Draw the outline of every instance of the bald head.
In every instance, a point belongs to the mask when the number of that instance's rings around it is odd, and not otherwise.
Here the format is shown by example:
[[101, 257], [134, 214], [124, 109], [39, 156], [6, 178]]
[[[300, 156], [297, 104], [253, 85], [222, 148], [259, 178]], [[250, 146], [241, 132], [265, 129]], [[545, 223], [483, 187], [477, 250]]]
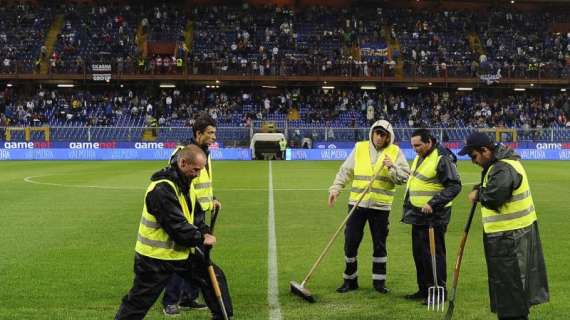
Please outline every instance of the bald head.
[[207, 160], [206, 156], [202, 149], [195, 145], [190, 145], [180, 150], [177, 154], [177, 163], [179, 168], [187, 177], [192, 179], [199, 175], [201, 170], [205, 167]]

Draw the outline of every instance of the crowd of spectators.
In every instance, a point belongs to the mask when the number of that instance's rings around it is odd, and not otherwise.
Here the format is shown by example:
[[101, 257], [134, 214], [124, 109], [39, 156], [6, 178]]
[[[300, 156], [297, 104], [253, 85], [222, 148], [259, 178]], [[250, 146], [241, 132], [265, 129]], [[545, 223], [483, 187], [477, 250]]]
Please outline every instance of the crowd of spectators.
[[46, 32], [53, 20], [53, 9], [45, 7], [37, 8], [24, 3], [20, 3], [16, 5], [13, 3], [3, 3], [0, 7], [0, 61], [1, 65], [0, 70], [1, 73], [15, 73], [17, 70], [23, 72], [31, 72], [33, 67], [40, 56], [48, 54], [42, 46], [45, 40]]
[[457, 127], [485, 128], [498, 127], [530, 129], [535, 128], [570, 127], [570, 101], [566, 93], [522, 93], [496, 94], [481, 92], [462, 92], [442, 90], [402, 90], [366, 91], [355, 89], [340, 89], [328, 90], [318, 89], [242, 90], [214, 90], [203, 88], [157, 90], [119, 89], [107, 90], [47, 89], [41, 88], [29, 95], [11, 88], [0, 95], [0, 108], [3, 125], [98, 126], [146, 126], [150, 125], [182, 127], [192, 125], [194, 116], [205, 110], [224, 127], [251, 127], [255, 122], [268, 121], [289, 121], [289, 126], [310, 128], [315, 127], [356, 128], [366, 127], [377, 119], [386, 119], [401, 128], [432, 127], [450, 128]]
[[143, 28], [148, 29], [149, 30], [143, 30], [143, 34], [148, 33], [148, 40], [153, 41], [184, 41], [184, 33], [188, 20], [186, 15], [182, 13], [182, 9], [175, 6], [170, 6], [163, 2], [162, 5], [153, 7], [149, 13], [148, 9], [141, 23]]
[[135, 36], [138, 23], [138, 15], [131, 6], [102, 6], [70, 5], [64, 7], [64, 24], [59, 35], [53, 52], [49, 59], [50, 71], [57, 73], [84, 73], [86, 63], [114, 62], [116, 72], [123, 71], [123, 65], [134, 65], [133, 57], [139, 55], [135, 42]]
[[192, 11], [195, 24], [193, 48], [190, 62], [194, 66], [193, 73], [222, 73], [226, 72], [259, 75], [309, 75], [313, 74], [334, 75], [380, 75], [384, 67], [385, 57], [370, 59], [361, 56], [356, 48], [360, 45], [386, 43], [380, 32], [382, 20], [378, 20], [375, 12], [371, 15], [362, 16], [351, 10], [340, 10], [320, 7], [307, 8], [298, 12], [290, 9], [270, 6], [255, 8], [244, 5], [240, 7], [215, 6], [197, 8]]
[[[46, 34], [52, 23], [55, 11], [64, 15], [64, 25], [58, 37], [53, 55], [49, 57], [52, 72], [81, 72], [85, 66], [102, 61], [113, 64], [113, 72], [120, 73], [144, 72], [161, 73], [187, 72], [193, 74], [297, 75], [371, 76], [394, 76], [401, 65], [403, 75], [419, 77], [455, 76], [468, 77], [499, 73], [503, 77], [532, 78], [563, 78], [570, 76], [570, 34], [552, 32], [550, 27], [556, 22], [570, 22], [565, 12], [522, 12], [502, 7], [484, 11], [422, 10], [367, 7], [344, 9], [313, 7], [297, 10], [272, 6], [253, 7], [247, 4], [231, 6], [198, 6], [189, 10], [164, 4], [153, 6], [134, 5], [110, 6], [90, 6], [71, 4], [57, 8], [31, 8], [27, 5], [2, 8], [0, 18], [3, 63], [10, 63], [14, 60], [23, 60], [32, 64], [39, 56]], [[168, 41], [176, 44], [172, 53], [157, 55], [143, 51], [137, 38], [142, 36], [149, 41]], [[169, 68], [156, 67], [157, 63], [166, 60]], [[185, 40], [185, 30], [192, 30], [192, 36]], [[11, 72], [5, 66], [1, 72]]]

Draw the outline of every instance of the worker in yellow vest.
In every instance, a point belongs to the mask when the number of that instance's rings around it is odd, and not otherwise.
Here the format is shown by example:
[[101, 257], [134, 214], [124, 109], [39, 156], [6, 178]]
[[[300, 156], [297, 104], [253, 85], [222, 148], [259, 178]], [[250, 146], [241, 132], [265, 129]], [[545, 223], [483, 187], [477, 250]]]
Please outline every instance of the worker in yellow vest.
[[[186, 279], [191, 279], [200, 286], [205, 300], [215, 319], [222, 319], [223, 315], [210, 282], [205, 263], [201, 253], [204, 246], [212, 246], [216, 244], [216, 238], [211, 234], [203, 218], [204, 214], [196, 204], [196, 196], [191, 181], [197, 177], [205, 166], [207, 159], [202, 150], [195, 145], [180, 150], [177, 154], [175, 163], [153, 174], [150, 185], [147, 189], [135, 247], [135, 276], [132, 288], [124, 298], [115, 318], [117, 320], [130, 319], [143, 319], [160, 294], [174, 272]], [[215, 272], [218, 279], [228, 314], [232, 315], [232, 307], [225, 277], [220, 267], [214, 266]]]
[[[192, 128], [194, 137], [187, 141], [183, 142], [183, 146], [178, 147], [173, 153], [170, 162], [175, 161], [177, 152], [185, 146], [194, 145], [198, 146], [207, 156], [207, 163], [198, 176], [192, 182], [196, 194], [198, 205], [201, 210], [208, 214], [215, 208], [221, 208], [221, 204], [219, 200], [215, 199], [213, 195], [212, 181], [213, 171], [209, 150], [209, 146], [216, 142], [216, 123], [214, 119], [206, 113], [202, 113], [196, 119]], [[198, 286], [192, 282], [186, 281], [178, 275], [174, 274], [166, 286], [162, 301], [163, 305], [163, 314], [170, 316], [174, 316], [179, 314], [181, 310], [195, 310], [206, 309], [205, 305], [198, 302], [199, 290]]]
[[473, 162], [482, 168], [481, 184], [476, 186], [468, 196], [471, 202], [480, 202], [482, 206], [481, 210], [484, 233], [483, 240], [487, 264], [491, 311], [497, 314], [498, 319], [528, 319], [531, 306], [549, 301], [549, 292], [546, 270], [539, 233], [536, 211], [526, 171], [521, 163], [520, 156], [511, 149], [501, 144], [497, 144], [485, 133], [475, 132], [468, 137], [465, 145], [458, 154], [469, 155]]
[[281, 160], [285, 160], [286, 156], [287, 143], [284, 137], [279, 140], [279, 144], [281, 155]]
[[[461, 191], [461, 181], [456, 166], [456, 157], [450, 150], [438, 143], [428, 129], [418, 129], [411, 134], [411, 144], [417, 155], [413, 161], [404, 199], [402, 223], [412, 224], [412, 241], [413, 257], [415, 265], [418, 291], [405, 296], [405, 299], [420, 300], [427, 305], [428, 288], [436, 285], [446, 288], [447, 276], [445, 234], [451, 217], [452, 201]], [[434, 231], [437, 279], [438, 283], [434, 284], [432, 269], [432, 261], [430, 257], [429, 230], [430, 225]]]
[[388, 121], [379, 120], [372, 125], [369, 132], [369, 140], [357, 142], [353, 150], [341, 166], [329, 191], [328, 202], [329, 207], [333, 206], [343, 188], [351, 183], [351, 190], [349, 198], [349, 212], [368, 185], [376, 171], [383, 165], [382, 169], [372, 184], [370, 191], [363, 198], [347, 222], [344, 233], [345, 237], [344, 251], [345, 255], [345, 270], [343, 274], [343, 283], [336, 291], [342, 293], [358, 289], [357, 256], [358, 248], [362, 239], [365, 225], [368, 220], [373, 241], [372, 274], [373, 286], [379, 293], [386, 293], [390, 290], [385, 286], [387, 257], [386, 241], [388, 234], [389, 216], [395, 192], [395, 185], [406, 183], [410, 170], [404, 154], [394, 142], [395, 137], [392, 126]]

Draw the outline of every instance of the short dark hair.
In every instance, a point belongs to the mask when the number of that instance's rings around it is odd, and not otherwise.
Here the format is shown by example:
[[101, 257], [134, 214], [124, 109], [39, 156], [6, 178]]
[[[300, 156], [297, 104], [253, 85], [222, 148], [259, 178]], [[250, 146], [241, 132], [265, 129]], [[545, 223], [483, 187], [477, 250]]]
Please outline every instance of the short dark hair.
[[217, 127], [216, 121], [207, 113], [203, 111], [196, 119], [193, 125], [193, 134], [195, 138], [198, 132], [203, 133], [206, 129], [208, 126]]
[[424, 143], [429, 143], [430, 141], [434, 143], [436, 142], [436, 140], [429, 130], [424, 128], [419, 128], [421, 129], [417, 129], [412, 133], [411, 137], [419, 136], [421, 141]]

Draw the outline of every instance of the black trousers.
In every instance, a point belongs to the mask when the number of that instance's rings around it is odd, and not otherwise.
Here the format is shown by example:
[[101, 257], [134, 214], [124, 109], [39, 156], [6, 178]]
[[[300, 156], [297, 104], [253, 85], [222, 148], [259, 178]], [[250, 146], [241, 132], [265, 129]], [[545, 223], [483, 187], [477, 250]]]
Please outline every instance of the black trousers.
[[[386, 240], [388, 235], [389, 215], [389, 211], [379, 210], [357, 207], [347, 222], [344, 233], [345, 237], [345, 241], [344, 248], [346, 263], [345, 271], [343, 276], [345, 280], [352, 280], [357, 278], [357, 263], [356, 258], [358, 254], [358, 249], [363, 237], [365, 224], [368, 222], [373, 242], [373, 263], [372, 276], [374, 281], [380, 281], [382, 285], [386, 278], [386, 267], [387, 257]], [[348, 209], [351, 210], [353, 206], [349, 204]]]
[[[429, 226], [425, 225], [412, 225], [412, 249], [416, 270], [418, 290], [427, 297], [429, 287], [434, 285], [434, 281], [432, 271], [432, 262], [430, 253], [429, 236], [428, 230]], [[446, 288], [447, 271], [446, 266], [446, 255], [445, 236], [447, 225], [438, 225], [434, 227], [436, 266], [438, 285]]]
[[[207, 266], [202, 259], [192, 254], [188, 260], [176, 261], [161, 260], [143, 256], [137, 253], [135, 256], [134, 268], [135, 276], [132, 287], [127, 295], [123, 297], [121, 305], [115, 317], [115, 320], [134, 320], [143, 319], [148, 311], [155, 302], [171, 277], [175, 273], [179, 275], [185, 280], [192, 281], [199, 286], [202, 292], [206, 303], [212, 313], [214, 319], [223, 319], [222, 313], [209, 278], [207, 270]], [[220, 286], [225, 307], [229, 317], [233, 314], [232, 304], [226, 279], [222, 270], [218, 267], [214, 265], [214, 270]]]
[[192, 301], [198, 298], [200, 289], [197, 285], [192, 282], [185, 281], [181, 276], [176, 273], [172, 275], [165, 288], [163, 297], [162, 302], [163, 306], [172, 305], [177, 304], [182, 301]]

